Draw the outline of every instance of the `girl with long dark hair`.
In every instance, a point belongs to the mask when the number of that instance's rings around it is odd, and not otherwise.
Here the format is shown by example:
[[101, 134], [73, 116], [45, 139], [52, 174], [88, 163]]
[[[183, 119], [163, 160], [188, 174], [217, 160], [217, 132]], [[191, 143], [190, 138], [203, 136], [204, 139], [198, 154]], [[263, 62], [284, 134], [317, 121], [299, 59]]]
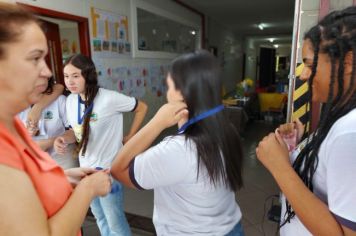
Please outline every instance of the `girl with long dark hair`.
[[[322, 105], [320, 119], [316, 130], [291, 153], [291, 166], [287, 148], [278, 132], [270, 134], [261, 141], [256, 151], [258, 157], [275, 178], [287, 200], [283, 202], [281, 235], [356, 235], [356, 160], [354, 147], [356, 140], [356, 27], [356, 7], [350, 7], [343, 10], [332, 12], [306, 33], [303, 44], [302, 55], [305, 66], [300, 78], [309, 82], [309, 93], [310, 103], [319, 101]], [[304, 133], [300, 125], [297, 129], [299, 133]]]
[[[167, 77], [167, 103], [163, 105], [147, 125], [140, 130], [118, 153], [111, 169], [112, 175], [126, 185], [133, 188], [154, 190], [154, 206], [153, 221], [158, 235], [243, 235], [241, 223], [241, 211], [235, 200], [235, 193], [242, 185], [242, 151], [239, 135], [224, 113], [221, 96], [222, 83], [219, 65], [215, 57], [207, 51], [199, 51], [183, 55], [173, 61]], [[166, 138], [159, 144], [149, 148], [152, 143], [163, 130], [178, 123], [177, 134]]]
[[[127, 140], [131, 138], [139, 128], [144, 118], [147, 111], [147, 105], [133, 97], [126, 96], [115, 91], [99, 88], [96, 69], [93, 61], [88, 57], [80, 54], [69, 57], [64, 66], [64, 78], [66, 87], [71, 93], [67, 99], [66, 105], [68, 121], [71, 127], [74, 132], [70, 132], [63, 136], [56, 139], [55, 144], [56, 151], [64, 154], [68, 143], [78, 142], [78, 146], [80, 166], [102, 169], [109, 169], [116, 154]], [[123, 189], [121, 183], [113, 180], [111, 193], [104, 197], [99, 197], [93, 200], [91, 204], [91, 208], [92, 212], [96, 218], [98, 226], [102, 235], [106, 236], [117, 235], [132, 235], [123, 210]], [[123, 112], [134, 112], [134, 117], [129, 134], [123, 137]]]

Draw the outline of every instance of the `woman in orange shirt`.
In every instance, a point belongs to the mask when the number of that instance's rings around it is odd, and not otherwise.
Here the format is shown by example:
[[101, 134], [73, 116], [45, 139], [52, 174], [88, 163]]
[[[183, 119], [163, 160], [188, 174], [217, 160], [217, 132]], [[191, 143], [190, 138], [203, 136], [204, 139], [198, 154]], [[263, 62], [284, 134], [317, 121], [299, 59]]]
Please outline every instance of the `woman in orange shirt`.
[[[1, 96], [0, 105], [0, 204], [0, 235], [12, 236], [31, 235], [69, 235], [80, 235], [80, 227], [84, 219], [90, 203], [93, 197], [106, 195], [111, 188], [110, 179], [107, 173], [90, 169], [69, 169], [66, 173], [44, 152], [35, 144], [28, 135], [26, 130], [15, 115], [27, 107], [38, 102], [47, 86], [51, 73], [46, 64], [45, 57], [48, 51], [46, 38], [34, 16], [13, 4], [0, 3], [0, 92]], [[68, 180], [78, 180], [74, 191]]]

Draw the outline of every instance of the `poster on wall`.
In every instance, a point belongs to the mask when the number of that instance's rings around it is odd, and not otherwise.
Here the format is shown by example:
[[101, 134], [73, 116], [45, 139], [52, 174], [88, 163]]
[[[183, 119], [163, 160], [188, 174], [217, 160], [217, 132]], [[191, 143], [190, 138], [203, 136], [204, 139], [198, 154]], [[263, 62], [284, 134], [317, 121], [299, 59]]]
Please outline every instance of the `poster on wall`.
[[125, 56], [131, 56], [131, 45], [129, 41], [128, 30], [128, 17], [114, 13], [91, 7], [92, 38], [92, 42], [94, 50], [94, 57], [98, 57], [117, 58]]
[[162, 64], [136, 65], [137, 66], [117, 66], [115, 67], [105, 66], [103, 59], [94, 58], [94, 62], [95, 62], [98, 75], [99, 85], [104, 88], [109, 89], [115, 90], [121, 93], [138, 98], [143, 98], [147, 92], [151, 93], [155, 96], [160, 97], [165, 95], [167, 91], [166, 80], [166, 76], [169, 66], [170, 65]]

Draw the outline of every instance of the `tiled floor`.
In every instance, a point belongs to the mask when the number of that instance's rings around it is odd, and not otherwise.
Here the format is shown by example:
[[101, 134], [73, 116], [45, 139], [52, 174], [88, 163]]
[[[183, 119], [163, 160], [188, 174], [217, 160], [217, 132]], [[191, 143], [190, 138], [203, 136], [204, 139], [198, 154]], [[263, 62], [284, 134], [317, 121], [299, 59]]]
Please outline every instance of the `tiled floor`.
[[[243, 144], [245, 153], [244, 174], [244, 186], [236, 195], [237, 201], [241, 208], [243, 216], [242, 222], [246, 236], [276, 236], [277, 224], [267, 219], [267, 213], [271, 205], [272, 201], [278, 203], [277, 199], [270, 196], [279, 194], [279, 190], [271, 175], [268, 172], [259, 162], [256, 158], [255, 149], [258, 143], [266, 134], [275, 128], [272, 124], [261, 121], [255, 121], [248, 124], [243, 135]], [[153, 210], [153, 191], [138, 191], [130, 189], [125, 189], [125, 211], [136, 215], [151, 218]], [[100, 234], [96, 226], [95, 221], [92, 217], [87, 217], [83, 226], [84, 236], [99, 236]], [[148, 236], [155, 234], [146, 232], [136, 228], [132, 228], [133, 236]], [[141, 228], [135, 221], [133, 224]]]

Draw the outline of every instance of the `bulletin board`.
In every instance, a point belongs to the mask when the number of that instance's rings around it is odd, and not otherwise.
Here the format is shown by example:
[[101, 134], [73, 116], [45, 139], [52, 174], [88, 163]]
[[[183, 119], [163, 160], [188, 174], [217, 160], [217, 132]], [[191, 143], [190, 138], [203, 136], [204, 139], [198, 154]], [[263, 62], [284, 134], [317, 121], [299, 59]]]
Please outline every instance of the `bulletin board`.
[[102, 57], [117, 58], [131, 56], [131, 44], [129, 41], [129, 36], [128, 17], [123, 15], [91, 7], [90, 11], [91, 17], [92, 31], [93, 57]]

